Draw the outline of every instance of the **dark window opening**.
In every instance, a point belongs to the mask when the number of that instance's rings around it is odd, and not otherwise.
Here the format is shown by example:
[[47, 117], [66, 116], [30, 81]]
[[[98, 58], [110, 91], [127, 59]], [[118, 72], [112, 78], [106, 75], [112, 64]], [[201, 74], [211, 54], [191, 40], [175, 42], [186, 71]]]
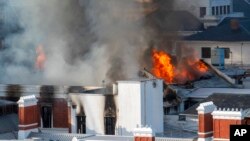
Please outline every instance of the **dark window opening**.
[[17, 114], [18, 112], [18, 106], [16, 105], [8, 105], [0, 107], [0, 115], [6, 115], [14, 113]]
[[201, 50], [201, 57], [204, 58], [211, 58], [211, 48], [209, 47], [202, 47]]
[[174, 111], [177, 112], [178, 112], [178, 106], [174, 106]]
[[227, 14], [231, 13], [230, 12], [230, 5], [227, 5]]
[[200, 17], [204, 17], [206, 14], [206, 7], [200, 7]]
[[105, 134], [108, 135], [114, 135], [115, 134], [115, 130], [116, 118], [114, 117], [106, 117], [104, 118], [105, 130]]
[[223, 13], [226, 14], [227, 14], [227, 9], [226, 8], [228, 7], [224, 6], [223, 7]]
[[225, 59], [229, 59], [230, 57], [230, 48], [223, 48], [224, 50], [224, 55]]
[[52, 107], [50, 106], [42, 106], [41, 110], [42, 120], [42, 127], [45, 128], [51, 128], [52, 126]]
[[167, 108], [165, 106], [163, 110], [164, 110], [164, 115], [167, 115]]
[[179, 115], [179, 121], [186, 121], [186, 116], [184, 115]]
[[86, 132], [86, 116], [77, 116], [77, 133], [81, 134], [85, 134]]
[[212, 15], [215, 15], [215, 7], [212, 7]]
[[220, 15], [224, 14], [223, 13], [223, 6], [220, 6]]
[[216, 6], [216, 15], [219, 15], [219, 8], [220, 7]]

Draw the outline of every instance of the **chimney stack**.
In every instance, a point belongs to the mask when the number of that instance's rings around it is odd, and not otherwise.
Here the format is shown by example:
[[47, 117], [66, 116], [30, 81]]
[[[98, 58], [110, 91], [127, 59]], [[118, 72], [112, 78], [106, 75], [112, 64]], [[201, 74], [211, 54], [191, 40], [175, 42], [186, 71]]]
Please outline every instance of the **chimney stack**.
[[196, 109], [198, 112], [198, 119], [199, 123], [198, 128], [199, 126], [198, 133], [198, 141], [211, 141], [213, 136], [213, 118], [211, 113], [213, 112], [216, 107], [213, 103], [214, 102], [204, 102], [206, 103], [201, 103], [197, 109]]
[[245, 115], [243, 110], [241, 109], [227, 108], [229, 109], [223, 108], [218, 108], [220, 109], [215, 109], [212, 113], [213, 117], [214, 129], [214, 139], [212, 140], [217, 141], [226, 140], [230, 140], [230, 125], [240, 125], [244, 124], [244, 119]]
[[29, 95], [31, 96], [26, 96], [20, 97], [19, 101], [17, 102], [19, 107], [18, 113], [19, 119], [19, 126], [18, 139], [21, 140], [26, 139], [30, 132], [38, 132], [38, 120], [37, 113], [38, 115], [37, 109], [38, 111], [37, 102], [38, 101], [35, 96], [36, 95]]
[[147, 127], [140, 127], [135, 129], [134, 130], [134, 141], [155, 141], [155, 134], [151, 128]]

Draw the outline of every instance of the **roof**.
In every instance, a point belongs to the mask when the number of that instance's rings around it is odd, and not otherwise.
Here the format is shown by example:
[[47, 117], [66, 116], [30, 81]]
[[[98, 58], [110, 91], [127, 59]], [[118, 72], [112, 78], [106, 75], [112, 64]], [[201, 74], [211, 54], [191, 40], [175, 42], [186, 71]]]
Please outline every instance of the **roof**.
[[85, 138], [90, 136], [94, 136], [95, 135], [85, 134], [77, 134], [61, 133], [49, 133], [35, 132], [31, 132], [28, 137], [29, 138], [40, 138], [42, 140], [51, 140], [66, 141], [72, 141], [72, 140], [75, 136], [78, 139]]
[[5, 100], [0, 99], [0, 107], [8, 105], [16, 105], [17, 103], [11, 101]]
[[199, 88], [195, 90], [187, 95], [188, 98], [199, 98], [204, 99], [215, 93], [231, 94], [249, 94], [250, 96], [250, 89], [245, 89], [229, 88]]
[[168, 11], [159, 9], [155, 11], [146, 16], [146, 23], [150, 25], [155, 29], [162, 32], [185, 31], [202, 31], [204, 30], [202, 22], [198, 21], [200, 20], [198, 19], [190, 13], [186, 11]]
[[107, 135], [103, 136], [91, 136], [84, 139], [85, 140], [92, 140], [96, 141], [99, 140], [104, 141], [105, 140], [109, 141], [113, 140], [120, 141], [133, 141], [134, 139], [134, 137], [132, 136], [120, 136], [112, 135], [114, 136], [110, 135]]
[[206, 30], [202, 32], [186, 37], [185, 39], [191, 41], [232, 41], [230, 42], [237, 41], [250, 41], [250, 19], [246, 19], [244, 20], [240, 20], [239, 23], [239, 28], [237, 29], [232, 29], [231, 25], [230, 24], [230, 20], [222, 22], [222, 24], [216, 27], [213, 27]]
[[199, 104], [204, 102], [213, 101], [214, 104], [219, 108], [236, 108], [245, 110], [246, 109], [250, 108], [250, 94], [236, 94], [220, 93], [216, 93], [208, 97], [202, 101], [194, 105], [182, 113], [180, 114], [183, 115], [196, 115], [198, 114], [196, 109], [199, 105]]
[[135, 79], [121, 80], [117, 81], [117, 83], [128, 83], [133, 82], [137, 83], [149, 81], [161, 80], [163, 79], [151, 78], [135, 78]]
[[[250, 4], [250, 0], [233, 0], [233, 11], [236, 12], [243, 12], [246, 17], [250, 17]], [[245, 2], [248, 1], [249, 3]]]
[[9, 132], [5, 133], [0, 133], [0, 140], [16, 140], [18, 135], [18, 132]]
[[40, 133], [35, 132], [31, 132], [28, 137], [29, 138], [41, 138], [43, 140], [51, 140], [68, 141], [72, 141], [72, 140], [74, 137], [78, 139], [79, 140], [108, 140], [127, 141], [133, 141], [134, 138], [131, 136], [120, 136], [106, 135], [102, 136], [87, 134], [79, 134], [61, 133], [46, 133], [38, 132]]
[[16, 131], [18, 131], [18, 115], [16, 114], [10, 114], [8, 115], [0, 116], [0, 124], [1, 122], [0, 130], [0, 134], [3, 133], [11, 132]]

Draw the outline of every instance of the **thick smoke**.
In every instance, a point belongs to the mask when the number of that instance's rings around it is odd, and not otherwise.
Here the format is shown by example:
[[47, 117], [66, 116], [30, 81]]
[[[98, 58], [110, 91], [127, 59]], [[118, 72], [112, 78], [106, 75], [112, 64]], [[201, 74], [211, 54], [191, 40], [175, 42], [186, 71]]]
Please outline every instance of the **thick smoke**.
[[[143, 17], [140, 5], [132, 0], [81, 0], [81, 7], [78, 0], [44, 0], [6, 1], [2, 0], [2, 6], [4, 10], [5, 16], [3, 28], [6, 29], [10, 28], [12, 30], [6, 30], [11, 34], [6, 34], [0, 54], [0, 71], [1, 75], [0, 80], [1, 83], [44, 84], [71, 85], [96, 85], [101, 84], [104, 79], [107, 83], [120, 79], [133, 78], [137, 76], [137, 73], [140, 68], [140, 59], [144, 51], [147, 47], [144, 37], [143, 26]], [[36, 62], [36, 48], [42, 45], [46, 56], [46, 61], [42, 70], [38, 70], [35, 66]]]

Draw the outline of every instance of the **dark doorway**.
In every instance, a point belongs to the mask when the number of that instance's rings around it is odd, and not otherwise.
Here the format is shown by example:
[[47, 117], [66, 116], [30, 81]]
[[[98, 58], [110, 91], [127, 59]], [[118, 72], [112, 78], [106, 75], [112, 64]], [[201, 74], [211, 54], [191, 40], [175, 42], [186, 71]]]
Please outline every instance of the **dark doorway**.
[[77, 133], [81, 134], [85, 134], [86, 132], [86, 116], [77, 116]]
[[115, 130], [116, 118], [114, 117], [106, 117], [104, 118], [105, 128], [105, 134], [108, 135], [114, 135], [115, 134]]
[[41, 110], [42, 120], [42, 127], [45, 128], [51, 128], [52, 122], [52, 107], [50, 106], [42, 106]]

